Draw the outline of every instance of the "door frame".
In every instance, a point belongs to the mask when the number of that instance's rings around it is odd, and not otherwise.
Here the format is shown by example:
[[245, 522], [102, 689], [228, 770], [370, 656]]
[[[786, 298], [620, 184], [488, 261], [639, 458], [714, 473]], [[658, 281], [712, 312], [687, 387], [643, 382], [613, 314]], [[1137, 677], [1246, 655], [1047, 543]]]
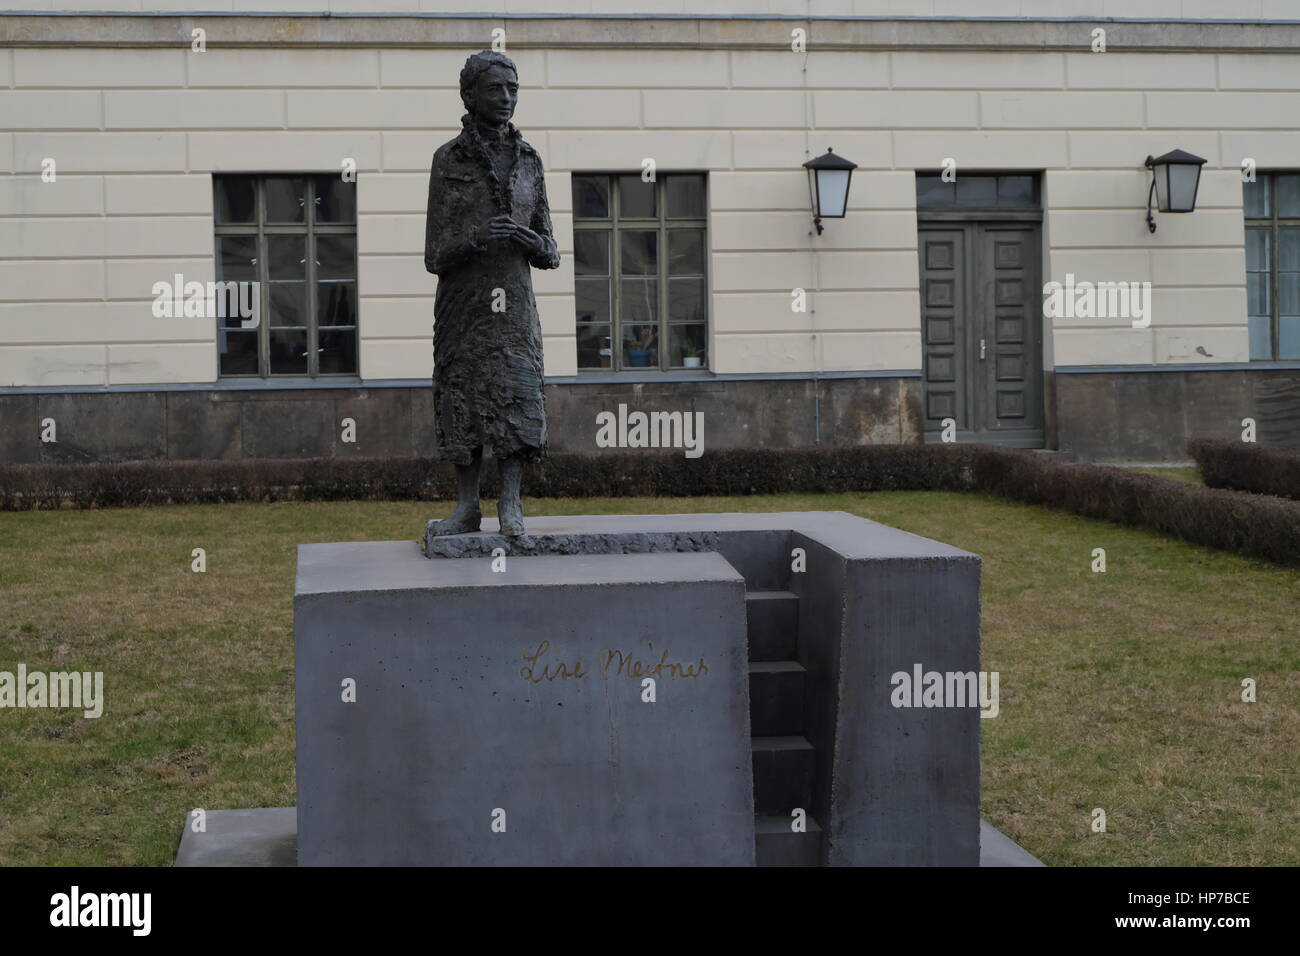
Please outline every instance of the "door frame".
[[[1037, 241], [1034, 245], [1035, 267], [1031, 283], [1032, 298], [1041, 304], [1032, 311], [1031, 328], [1027, 334], [1026, 352], [1037, 356], [1038, 366], [1035, 394], [1040, 407], [1039, 428], [1005, 432], [981, 428], [990, 418], [980, 418], [980, 430], [971, 427], [973, 421], [957, 428], [957, 442], [999, 444], [1007, 447], [1046, 448], [1047, 415], [1046, 363], [1043, 353], [1044, 331], [1040, 291], [1043, 272], [1042, 223], [1044, 218], [1042, 209], [1014, 209], [990, 207], [974, 207], [959, 209], [917, 209], [919, 294], [924, 297], [924, 287], [919, 278], [923, 269], [921, 236], [927, 231], [962, 229], [966, 234], [965, 248], [968, 261], [978, 254], [979, 226], [994, 228], [1033, 225], [1037, 227]], [[975, 308], [976, 284], [982, 280], [972, 268], [964, 270], [962, 297], [968, 313]], [[969, 379], [961, 384], [967, 391], [968, 408], [983, 407], [987, 379], [981, 377], [977, 384]], [[922, 326], [922, 402], [926, 400], [928, 386], [925, 351], [924, 302], [922, 297], [919, 316]], [[939, 443], [941, 430], [930, 423], [922, 410], [924, 442]], [[988, 322], [988, 316], [981, 316], [973, 329], [968, 321], [953, 334], [970, 333], [971, 343], [979, 337], [979, 327]], [[967, 364], [962, 367], [962, 374], [976, 365]], [[968, 351], [964, 361], [971, 364], [972, 358]], [[958, 321], [969, 316], [954, 316]]]

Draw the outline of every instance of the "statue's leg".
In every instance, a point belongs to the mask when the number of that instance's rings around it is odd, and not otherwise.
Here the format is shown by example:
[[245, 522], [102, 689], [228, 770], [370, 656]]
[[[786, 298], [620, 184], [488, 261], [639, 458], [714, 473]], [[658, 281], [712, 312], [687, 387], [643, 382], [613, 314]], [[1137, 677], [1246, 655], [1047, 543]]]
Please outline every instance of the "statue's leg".
[[501, 494], [498, 504], [498, 510], [501, 534], [513, 537], [519, 536], [525, 533], [521, 500], [521, 483], [523, 467], [523, 458], [513, 456], [498, 460], [501, 483]]
[[476, 532], [480, 530], [481, 521], [480, 498], [480, 476], [482, 449], [478, 448], [475, 452], [471, 463], [467, 465], [456, 465], [458, 492], [458, 506], [448, 518], [431, 523], [430, 532], [434, 535], [444, 535]]

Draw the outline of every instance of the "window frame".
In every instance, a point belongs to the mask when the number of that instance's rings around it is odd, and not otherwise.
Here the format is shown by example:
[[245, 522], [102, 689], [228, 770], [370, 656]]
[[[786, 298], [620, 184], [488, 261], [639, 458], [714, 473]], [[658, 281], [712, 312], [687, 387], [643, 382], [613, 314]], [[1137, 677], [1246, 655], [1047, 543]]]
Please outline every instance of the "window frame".
[[[256, 269], [259, 302], [258, 345], [258, 371], [254, 373], [222, 373], [220, 350], [217, 357], [218, 379], [224, 381], [287, 380], [350, 380], [360, 378], [360, 341], [359, 209], [354, 197], [354, 219], [349, 223], [316, 223], [317, 178], [341, 176], [338, 171], [246, 172], [226, 171], [212, 174], [214, 257], [215, 272], [220, 273], [221, 257], [218, 240], [228, 237], [256, 237]], [[271, 325], [268, 235], [303, 235], [306, 259], [304, 277], [308, 361], [306, 372], [275, 372], [271, 370], [270, 337]], [[327, 326], [330, 330], [353, 331], [355, 340], [356, 368], [349, 372], [321, 372], [319, 368], [318, 265], [316, 238], [322, 235], [350, 236], [353, 240], [353, 279], [356, 301], [353, 325]], [[303, 223], [267, 223], [266, 218], [266, 186], [269, 179], [305, 179]], [[251, 178], [254, 184], [254, 223], [218, 223], [219, 180], [228, 177]], [[220, 336], [222, 319], [217, 317], [216, 335]], [[305, 327], [296, 325], [274, 327], [297, 330]], [[356, 193], [357, 181], [349, 183]]]
[[[574, 206], [572, 217], [575, 240], [575, 297], [578, 280], [585, 277], [576, 272], [577, 234], [581, 231], [607, 232], [610, 237], [609, 262], [610, 302], [610, 366], [576, 366], [580, 375], [639, 373], [689, 373], [709, 371], [713, 356], [710, 338], [712, 323], [712, 305], [709, 174], [704, 170], [677, 170], [658, 172], [654, 180], [657, 218], [621, 217], [620, 176], [641, 176], [637, 170], [579, 170], [571, 172], [570, 189], [572, 194], [573, 181], [581, 177], [604, 177], [609, 183], [609, 216], [605, 218], [581, 218]], [[622, 275], [622, 245], [619, 235], [623, 231], [656, 231], [657, 330], [658, 362], [649, 366], [623, 366], [622, 279], [635, 277]], [[704, 284], [703, 303], [704, 321], [672, 322], [669, 312], [669, 280], [668, 233], [674, 229], [702, 231], [703, 272], [701, 276], [687, 275], [674, 278], [701, 278]], [[702, 217], [672, 218], [668, 216], [668, 181], [675, 176], [697, 176], [703, 180], [703, 213]], [[704, 360], [698, 368], [670, 364], [672, 326], [703, 325]], [[575, 330], [580, 324], [597, 325], [602, 323], [577, 323], [575, 313]]]
[[[1280, 230], [1284, 228], [1300, 229], [1300, 216], [1280, 217], [1277, 196], [1277, 184], [1281, 176], [1300, 176], [1300, 170], [1286, 169], [1271, 169], [1256, 171], [1256, 183], [1243, 183], [1243, 224], [1245, 232], [1258, 231], [1265, 232], [1268, 237], [1269, 355], [1261, 358], [1250, 357], [1249, 362], [1291, 362], [1300, 360], [1300, 356], [1289, 358], [1280, 358], [1281, 335], [1280, 264]], [[1245, 188], [1266, 181], [1269, 216], [1255, 217], [1248, 214]], [[1249, 285], [1251, 272], [1248, 257], [1246, 263], [1248, 336], [1251, 313], [1249, 309]]]

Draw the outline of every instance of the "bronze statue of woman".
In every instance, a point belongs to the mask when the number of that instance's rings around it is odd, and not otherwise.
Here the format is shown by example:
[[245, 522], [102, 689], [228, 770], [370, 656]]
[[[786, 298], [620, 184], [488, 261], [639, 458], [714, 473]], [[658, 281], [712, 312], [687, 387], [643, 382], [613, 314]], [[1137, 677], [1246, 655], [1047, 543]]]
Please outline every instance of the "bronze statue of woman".
[[479, 474], [484, 447], [497, 459], [502, 483], [498, 511], [502, 533], [515, 537], [524, 533], [520, 488], [524, 463], [544, 455], [546, 440], [541, 333], [529, 268], [554, 269], [561, 265], [549, 213], [541, 158], [511, 123], [518, 97], [518, 75], [514, 63], [502, 53], [486, 51], [470, 56], [460, 75], [461, 98], [467, 110], [459, 136], [435, 150], [430, 177], [426, 226], [425, 267], [439, 277], [435, 301], [433, 394], [437, 459], [456, 466], [459, 502], [450, 517], [429, 523], [427, 535], [461, 534], [480, 530]]

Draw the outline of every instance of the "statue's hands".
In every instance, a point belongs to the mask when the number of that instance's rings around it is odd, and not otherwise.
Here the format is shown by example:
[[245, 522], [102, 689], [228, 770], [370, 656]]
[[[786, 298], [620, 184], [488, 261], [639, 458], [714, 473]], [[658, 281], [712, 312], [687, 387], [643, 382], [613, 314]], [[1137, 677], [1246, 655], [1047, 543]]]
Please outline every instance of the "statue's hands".
[[516, 225], [516, 232], [512, 238], [531, 256], [538, 255], [544, 250], [545, 244], [541, 236], [529, 228], [521, 225]]
[[494, 241], [505, 240], [512, 241], [521, 246], [529, 255], [537, 255], [545, 248], [544, 240], [534, 231], [517, 223], [507, 215], [495, 216], [477, 230], [480, 241]]
[[498, 215], [489, 220], [484, 226], [479, 227], [478, 233], [480, 241], [491, 241], [506, 240], [514, 238], [516, 230], [520, 227], [507, 215]]

